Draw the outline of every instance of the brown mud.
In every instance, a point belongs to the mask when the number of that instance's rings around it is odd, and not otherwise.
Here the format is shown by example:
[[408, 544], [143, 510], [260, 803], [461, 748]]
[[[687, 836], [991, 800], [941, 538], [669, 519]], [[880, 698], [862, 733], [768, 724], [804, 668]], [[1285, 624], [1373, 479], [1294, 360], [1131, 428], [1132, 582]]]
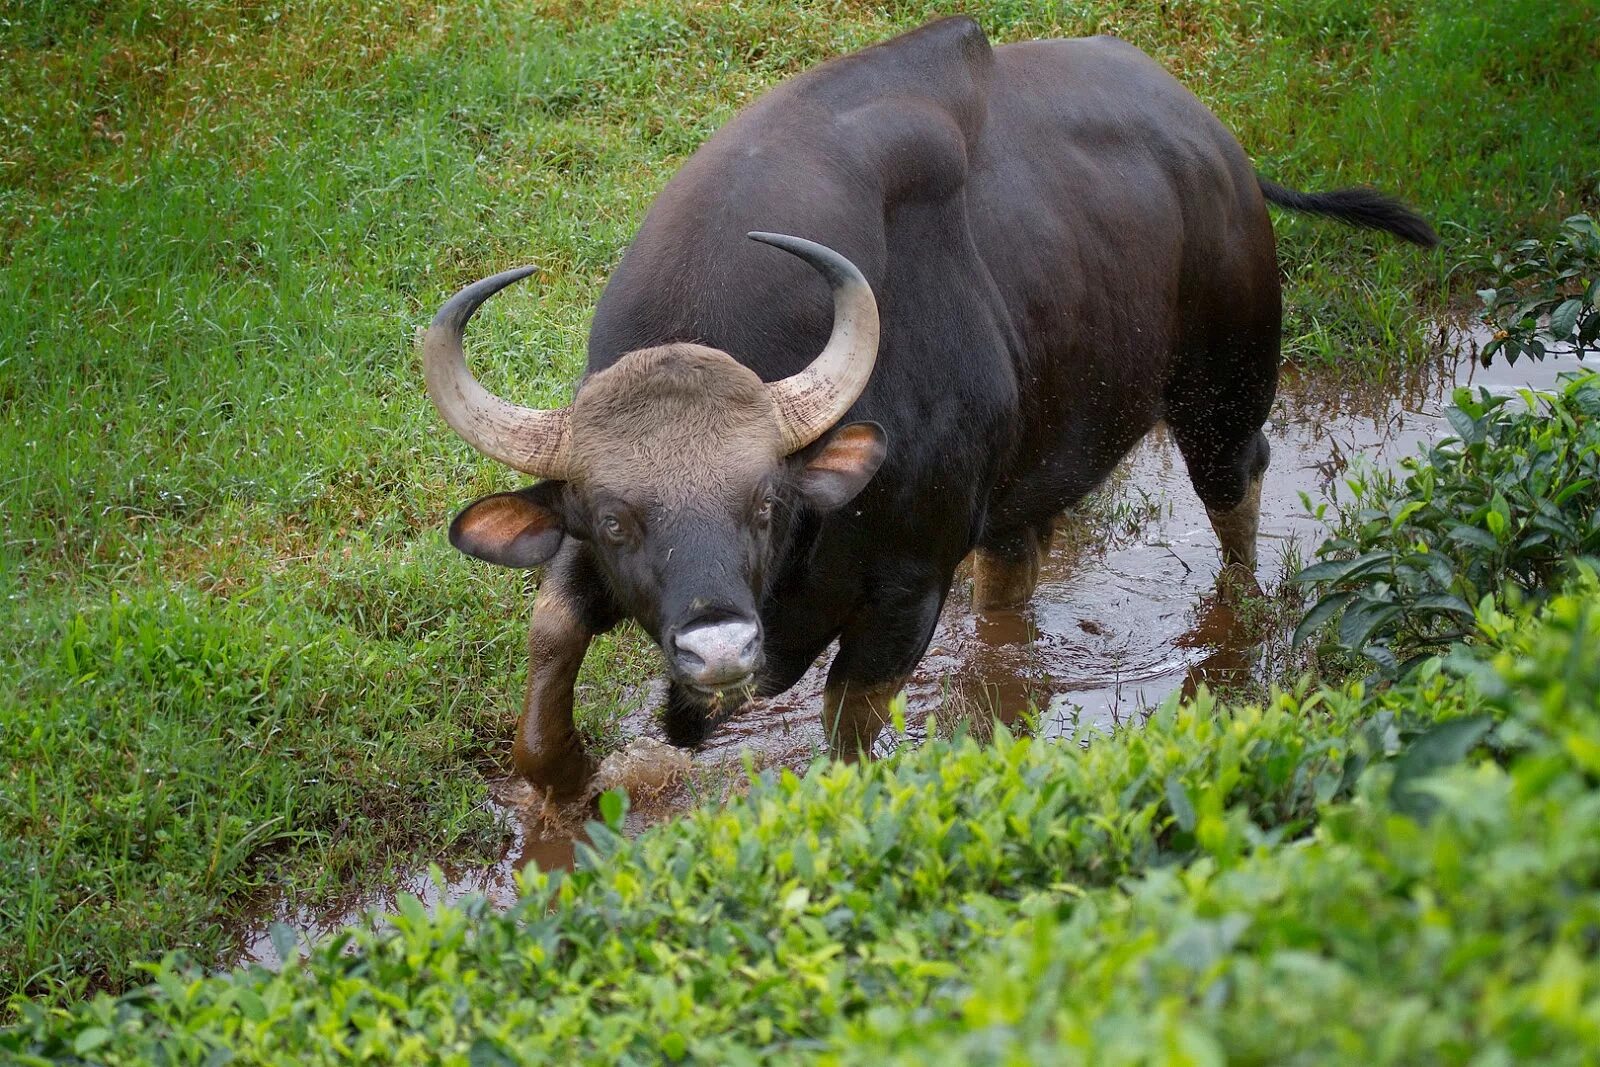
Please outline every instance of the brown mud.
[[[1279, 670], [1258, 609], [1236, 609], [1214, 593], [1221, 560], [1214, 535], [1165, 427], [1158, 427], [1129, 455], [1115, 479], [1081, 515], [1063, 517], [1031, 604], [1019, 611], [972, 613], [967, 568], [958, 575], [928, 652], [907, 687], [905, 732], [886, 731], [879, 751], [926, 736], [932, 718], [942, 731], [957, 716], [979, 731], [994, 719], [1052, 737], [1077, 737], [1139, 717], [1175, 691], [1270, 680]], [[1304, 507], [1349, 496], [1342, 480], [1356, 463], [1387, 468], [1450, 431], [1441, 411], [1457, 385], [1483, 386], [1497, 392], [1553, 386], [1559, 373], [1581, 366], [1570, 356], [1484, 368], [1473, 359], [1483, 334], [1443, 328], [1440, 362], [1381, 385], [1339, 373], [1285, 370], [1266, 431], [1273, 450], [1262, 493], [1258, 579], [1269, 595], [1283, 592], [1284, 578], [1323, 540], [1327, 527]], [[702, 801], [723, 799], [744, 780], [746, 764], [801, 768], [826, 749], [819, 713], [827, 654], [790, 692], [749, 707], [721, 725], [692, 757], [662, 744], [652, 710], [635, 710], [621, 723], [628, 745], [607, 760], [597, 787], [625, 787], [632, 801], [624, 830], [632, 834]], [[397, 893], [410, 893], [431, 908], [476, 894], [504, 907], [517, 897], [516, 873], [534, 861], [544, 870], [573, 866], [593, 804], [548, 806], [520, 779], [492, 783], [489, 802], [513, 830], [513, 843], [500, 862], [487, 868], [445, 869], [442, 885], [428, 871], [415, 872], [388, 895], [360, 899], [333, 914], [291, 916], [287, 921], [307, 942], [393, 903]], [[278, 958], [263, 923], [249, 935], [244, 960], [275, 964]], [[658, 683], [635, 707], [655, 709], [664, 690]]]

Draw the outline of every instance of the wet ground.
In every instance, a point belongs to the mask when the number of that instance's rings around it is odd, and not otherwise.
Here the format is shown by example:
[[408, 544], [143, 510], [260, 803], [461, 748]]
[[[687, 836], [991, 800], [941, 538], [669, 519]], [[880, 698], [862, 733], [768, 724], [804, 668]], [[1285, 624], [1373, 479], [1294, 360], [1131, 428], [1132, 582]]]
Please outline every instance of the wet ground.
[[[968, 576], [959, 574], [928, 653], [908, 688], [907, 738], [924, 736], [930, 711], [949, 719], [951, 707], [1009, 722], [1031, 709], [1034, 730], [1046, 736], [1082, 736], [1081, 731], [1114, 725], [1203, 680], [1216, 687], [1271, 674], [1260, 619], [1243, 618], [1212, 595], [1220, 560], [1214, 536], [1171, 439], [1160, 426], [1133, 452], [1088, 519], [1065, 519], [1031, 605], [1022, 611], [975, 615], [970, 609]], [[1376, 385], [1339, 374], [1285, 372], [1267, 432], [1274, 453], [1263, 486], [1258, 578], [1269, 592], [1280, 584], [1287, 561], [1311, 556], [1327, 530], [1304, 506], [1337, 498], [1351, 464], [1391, 465], [1449, 430], [1441, 410], [1458, 384], [1500, 391], [1553, 385], [1559, 372], [1580, 366], [1571, 357], [1482, 368], [1473, 359], [1474, 337], [1445, 330], [1443, 347], [1463, 352], [1396, 382]], [[803, 766], [825, 747], [818, 713], [827, 656], [789, 693], [750, 708], [720, 728], [693, 758], [659, 743], [660, 731], [649, 711], [634, 711], [621, 726], [630, 743], [602, 768], [602, 786], [625, 786], [633, 802], [626, 829], [633, 831], [676, 814], [699, 799], [718, 799], [741, 780], [746, 757], [759, 766]], [[588, 806], [547, 807], [523, 782], [495, 783], [491, 800], [515, 831], [513, 844], [498, 865], [448, 872], [443, 888], [421, 871], [398, 887], [432, 906], [476, 893], [504, 905], [516, 897], [515, 873], [534, 860], [546, 870], [573, 864]], [[293, 923], [312, 937], [359, 918], [365, 907], [387, 907], [393, 899], [365, 900], [335, 915], [298, 916]], [[270, 964], [278, 958], [263, 927], [246, 956]], [[659, 694], [651, 693], [637, 706], [655, 708]]]

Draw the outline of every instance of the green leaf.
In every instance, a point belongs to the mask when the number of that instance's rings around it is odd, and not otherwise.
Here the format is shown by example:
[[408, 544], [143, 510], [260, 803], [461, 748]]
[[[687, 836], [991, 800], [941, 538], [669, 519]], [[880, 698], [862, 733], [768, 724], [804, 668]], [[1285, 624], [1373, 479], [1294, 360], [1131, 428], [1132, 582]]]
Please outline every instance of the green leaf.
[[[246, 1019], [253, 1022], [262, 1022], [267, 1016], [267, 1010], [265, 1004], [259, 994], [249, 987], [245, 986], [238, 989], [236, 996], [236, 1003], [242, 1016]], [[279, 957], [286, 959], [293, 957]]]
[[1578, 334], [1578, 342], [1583, 345], [1588, 345], [1600, 338], [1600, 310], [1586, 315]]
[[1456, 434], [1463, 442], [1470, 445], [1482, 441], [1484, 433], [1482, 421], [1473, 418], [1458, 407], [1453, 406], [1445, 408], [1445, 414]]
[[1583, 300], [1573, 297], [1563, 302], [1551, 313], [1549, 323], [1549, 333], [1555, 340], [1565, 340], [1572, 334], [1583, 306]]
[[1167, 802], [1180, 829], [1191, 834], [1196, 826], [1196, 813], [1185, 786], [1176, 774], [1169, 774], [1165, 781], [1165, 790]]
[[1324, 582], [1332, 582], [1356, 576], [1377, 565], [1388, 562], [1391, 557], [1388, 552], [1379, 551], [1364, 554], [1350, 559], [1324, 561], [1304, 568], [1296, 575], [1294, 580], [1301, 583]]
[[468, 1062], [471, 1067], [516, 1067], [518, 1061], [506, 1053], [500, 1045], [490, 1037], [478, 1036], [468, 1050]]
[[1370, 643], [1376, 633], [1401, 613], [1401, 607], [1377, 601], [1361, 601], [1347, 609], [1341, 621], [1338, 632], [1341, 644], [1353, 650], [1360, 650]]
[[269, 940], [279, 960], [283, 962], [287, 962], [294, 959], [296, 955], [298, 938], [294, 930], [280, 921], [272, 921], [268, 927]]
[[1410, 602], [1410, 607], [1415, 610], [1442, 612], [1461, 616], [1469, 619], [1474, 617], [1474, 610], [1465, 600], [1451, 594], [1443, 593], [1421, 595]]
[[1297, 649], [1305, 639], [1324, 625], [1356, 595], [1352, 592], [1338, 592], [1320, 599], [1305, 615], [1296, 627], [1292, 638], [1291, 647]]
[[1593, 479], [1583, 478], [1566, 486], [1553, 497], [1552, 503], [1559, 507], [1566, 502], [1573, 496], [1594, 484]]
[[1416, 739], [1406, 748], [1397, 762], [1390, 792], [1391, 802], [1403, 813], [1419, 819], [1426, 819], [1437, 806], [1436, 798], [1416, 788], [1420, 782], [1443, 769], [1460, 762], [1488, 732], [1493, 724], [1493, 719], [1485, 714], [1441, 722]]
[[1491, 534], [1484, 530], [1471, 526], [1461, 525], [1452, 528], [1447, 535], [1449, 539], [1492, 551], [1499, 549], [1499, 543]]
[[599, 795], [598, 806], [602, 819], [607, 828], [620, 833], [629, 805], [629, 799], [625, 791], [619, 790], [608, 790]]
[[1411, 500], [1399, 509], [1391, 523], [1391, 529], [1396, 530], [1412, 516], [1427, 506], [1427, 501], [1421, 500]]
[[109, 1042], [114, 1036], [111, 1030], [103, 1027], [89, 1027], [79, 1032], [73, 1043], [74, 1053], [79, 1056], [84, 1056]]

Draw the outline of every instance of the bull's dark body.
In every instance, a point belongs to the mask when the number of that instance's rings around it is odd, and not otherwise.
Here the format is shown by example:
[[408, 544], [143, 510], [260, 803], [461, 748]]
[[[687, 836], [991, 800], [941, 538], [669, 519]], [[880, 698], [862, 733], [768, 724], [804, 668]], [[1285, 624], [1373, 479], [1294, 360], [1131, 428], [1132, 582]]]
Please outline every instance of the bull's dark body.
[[[877, 364], [868, 387], [844, 421], [875, 420], [887, 430], [888, 459], [864, 492], [840, 512], [798, 518], [760, 607], [767, 646], [763, 690], [787, 689], [835, 636], [842, 644], [829, 681], [861, 685], [903, 676], [923, 653], [958, 562], [977, 545], [999, 553], [1090, 491], [1160, 418], [1168, 420], [1201, 496], [1213, 508], [1235, 505], [1267, 457], [1260, 430], [1277, 386], [1281, 302], [1272, 230], [1252, 166], [1233, 136], [1181, 85], [1132, 46], [1107, 38], [1019, 43], [992, 49], [972, 20], [949, 19], [815, 69], [775, 89], [716, 134], [666, 186], [598, 304], [589, 341], [590, 374], [636, 349], [681, 340], [716, 346], [772, 382], [803, 369], [829, 336], [830, 296], [804, 264], [744, 238], [755, 228], [797, 234], [836, 248], [861, 268], [878, 298], [883, 327]], [[608, 621], [603, 580], [585, 580], [596, 625]]]

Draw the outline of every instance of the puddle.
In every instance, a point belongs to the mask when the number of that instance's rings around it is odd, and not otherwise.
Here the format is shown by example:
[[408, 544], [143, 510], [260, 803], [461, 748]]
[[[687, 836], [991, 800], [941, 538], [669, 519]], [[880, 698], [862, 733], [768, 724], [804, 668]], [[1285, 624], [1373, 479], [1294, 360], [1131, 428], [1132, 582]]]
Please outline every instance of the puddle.
[[[908, 687], [907, 738], [925, 737], [929, 712], [961, 705], [1010, 724], [1030, 708], [1040, 710], [1035, 729], [1044, 736], [1075, 736], [1138, 716], [1177, 689], [1245, 680], [1261, 668], [1260, 630], [1211, 597], [1220, 559], [1214, 535], [1165, 427], [1158, 427], [1124, 461], [1096, 530], [1086, 532], [1065, 519], [1031, 605], [1022, 611], [972, 614], [967, 569], [959, 574], [927, 654]], [[1380, 387], [1335, 374], [1285, 371], [1267, 431], [1273, 453], [1263, 486], [1258, 575], [1269, 590], [1277, 584], [1288, 550], [1310, 555], [1327, 530], [1304, 510], [1302, 492], [1315, 502], [1336, 499], [1352, 462], [1389, 466], [1450, 429], [1441, 412], [1456, 385], [1485, 386], [1497, 392], [1553, 387], [1560, 372], [1583, 366], [1571, 355], [1482, 368], [1472, 357], [1486, 336], [1475, 329], [1443, 328], [1440, 348], [1463, 353]], [[790, 692], [749, 708], [717, 729], [686, 767], [654, 745], [662, 733], [652, 717], [664, 690], [659, 682], [622, 724], [622, 735], [630, 739], [615, 784], [627, 785], [633, 802], [625, 829], [630, 833], [670, 817], [699, 799], [724, 797], [743, 777], [743, 765], [802, 767], [825, 748], [819, 713], [827, 655]], [[490, 804], [515, 831], [511, 849], [493, 868], [446, 871], [442, 889], [425, 871], [402, 882], [396, 892], [414, 894], [429, 908], [476, 894], [503, 908], [516, 899], [515, 872], [531, 861], [548, 870], [573, 865], [584, 821], [595, 816], [587, 804], [549, 811], [524, 783], [509, 780], [492, 785]], [[328, 915], [294, 917], [309, 940], [357, 920], [367, 908], [393, 908], [393, 895]], [[263, 927], [245, 953], [245, 960], [276, 964], [277, 954]]]

